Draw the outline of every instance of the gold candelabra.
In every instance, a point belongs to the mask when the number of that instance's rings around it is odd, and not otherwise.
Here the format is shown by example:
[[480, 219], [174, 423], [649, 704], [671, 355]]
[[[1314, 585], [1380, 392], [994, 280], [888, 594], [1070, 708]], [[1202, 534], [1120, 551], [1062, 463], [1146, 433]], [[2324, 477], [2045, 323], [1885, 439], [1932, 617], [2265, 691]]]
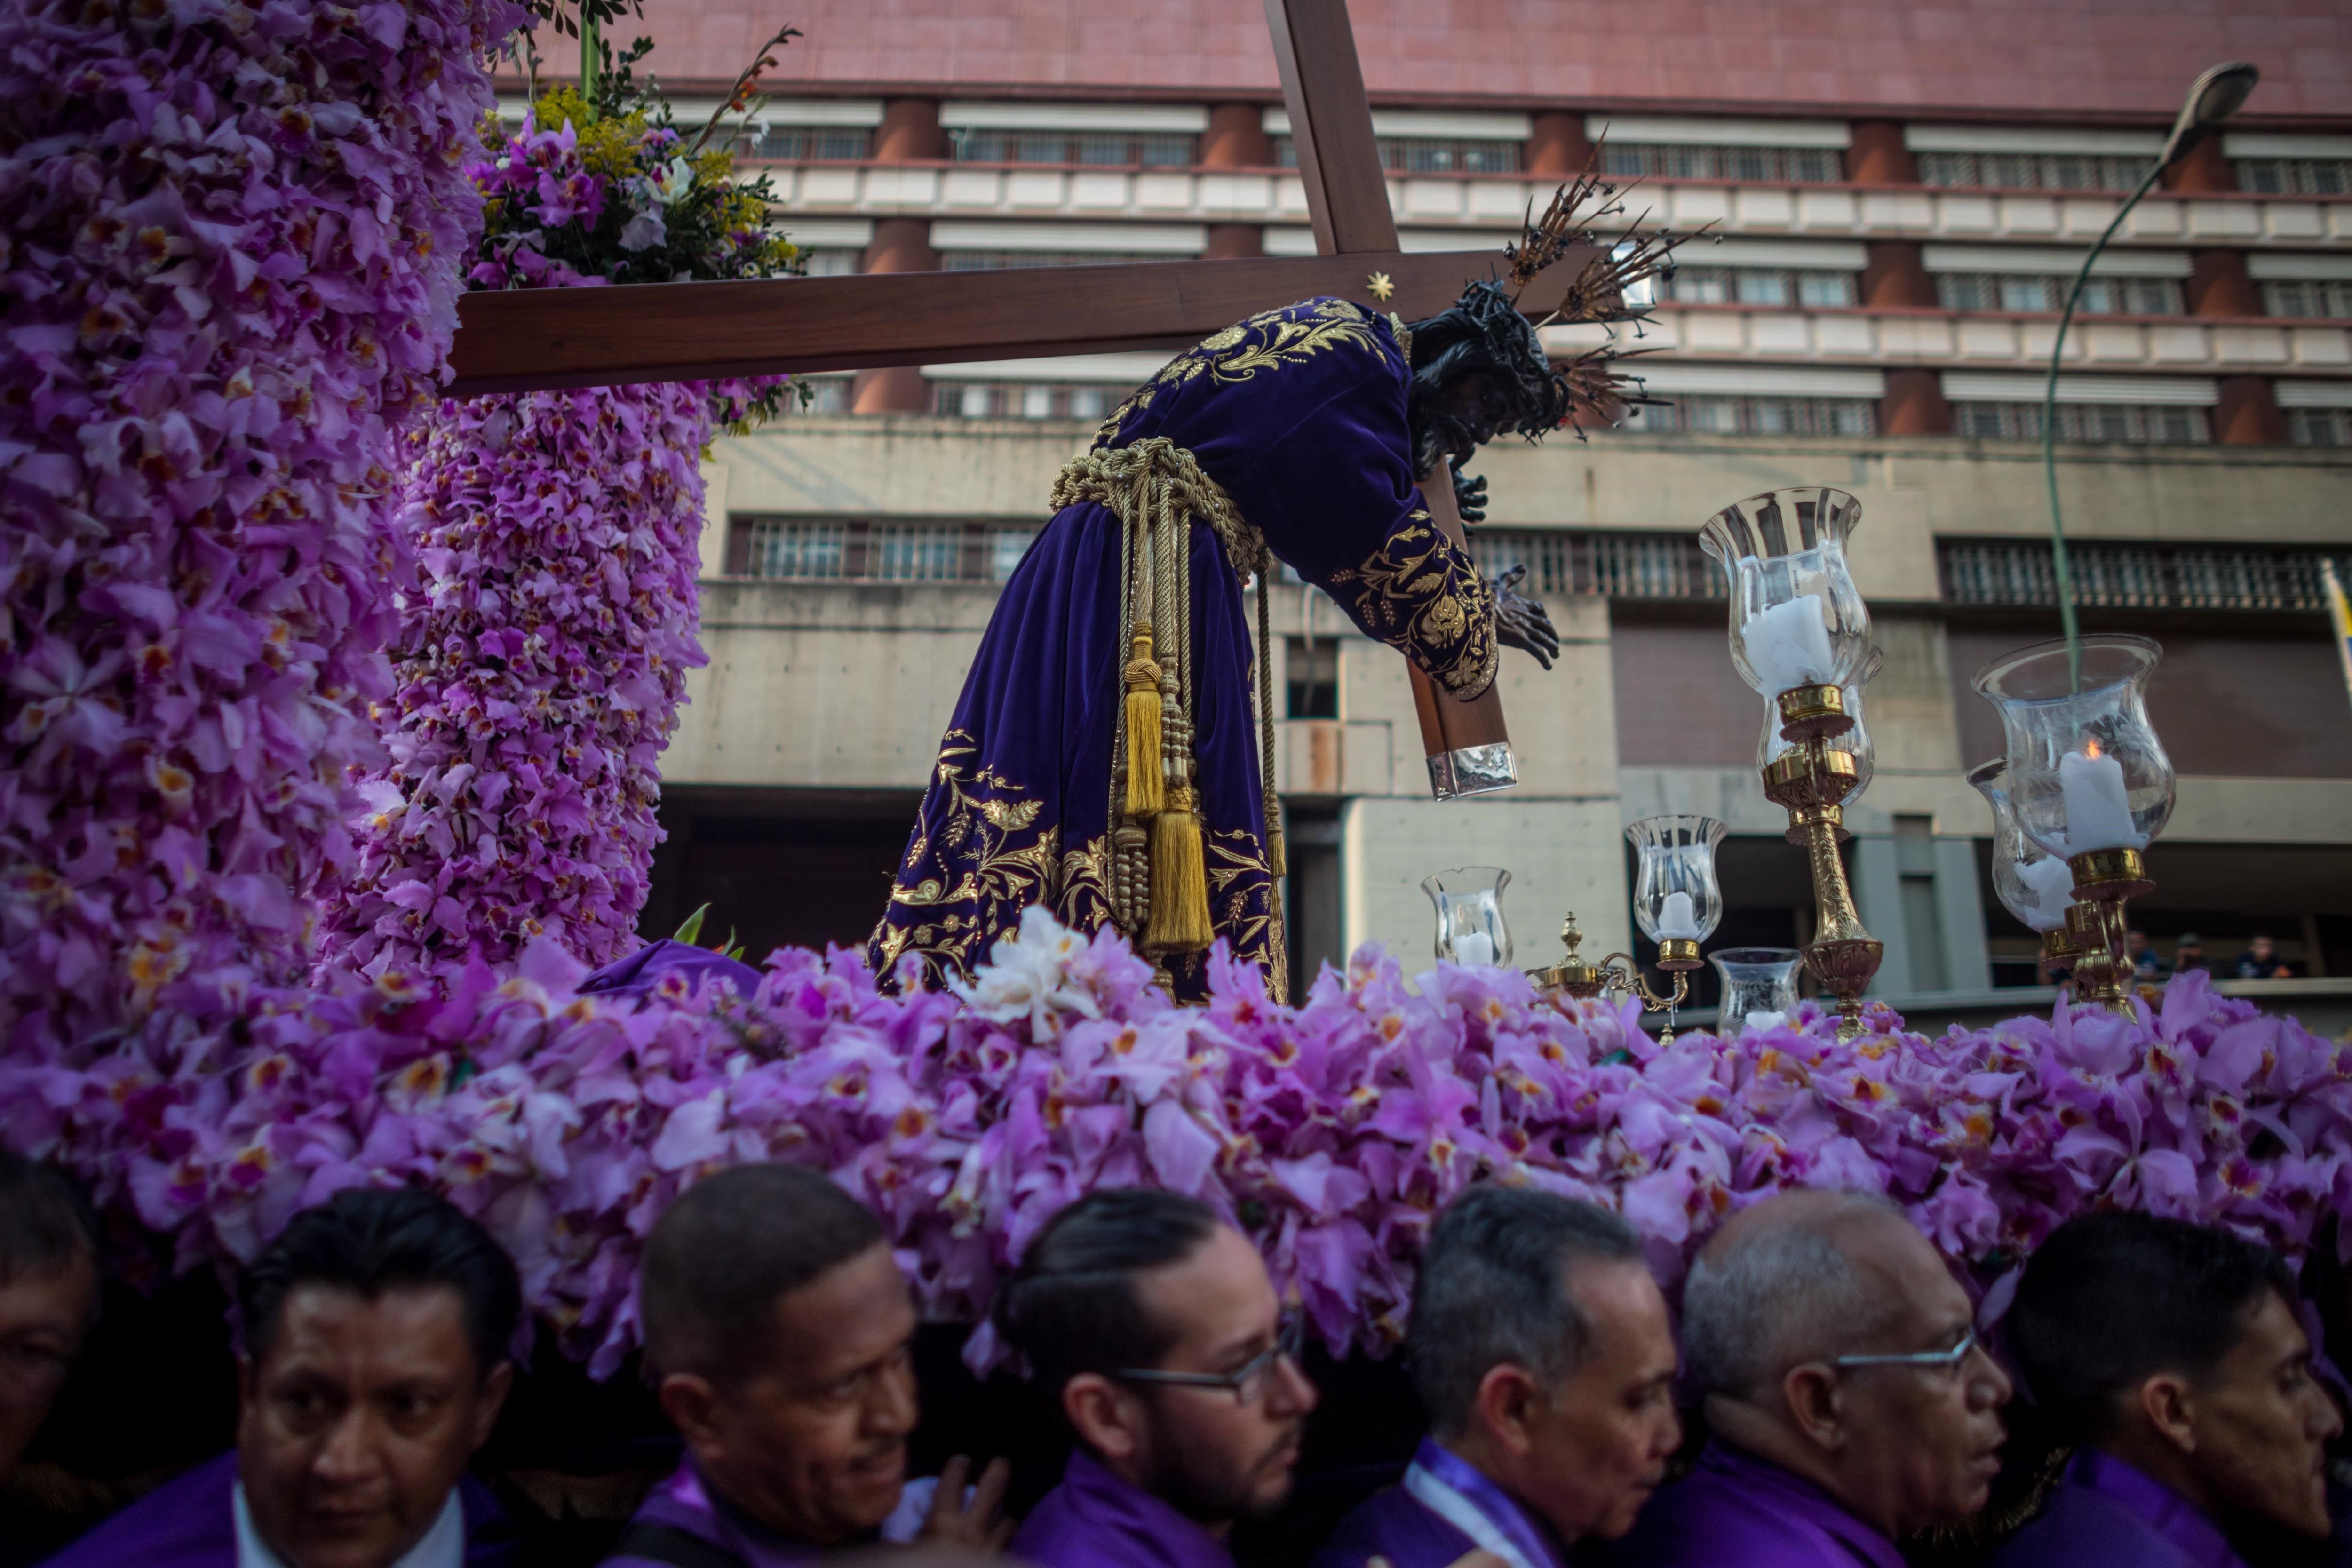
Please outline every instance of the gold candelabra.
[[2067, 910], [2066, 933], [2074, 952], [2073, 973], [2076, 1000], [2096, 1003], [2121, 1016], [2137, 1016], [2132, 998], [2135, 972], [2127, 949], [2124, 902], [2153, 891], [2155, 885], [2147, 876], [2144, 854], [2134, 847], [2093, 850], [2067, 858], [2074, 881], [2074, 900]]
[[1834, 683], [1797, 686], [1778, 695], [1782, 736], [1792, 748], [1760, 771], [1766, 797], [1790, 813], [1789, 840], [1806, 848], [1819, 911], [1814, 938], [1802, 948], [1805, 963], [1824, 990], [1835, 995], [1842, 1016], [1840, 1038], [1850, 1039], [1862, 1033], [1861, 996], [1881, 964], [1885, 945], [1864, 928], [1854, 905], [1839, 847], [1843, 832], [1842, 802], [1854, 790], [1858, 768], [1852, 754], [1829, 748], [1827, 741], [1853, 728], [1840, 689]]
[[1703, 966], [1698, 940], [1661, 938], [1656, 967], [1673, 976], [1670, 993], [1663, 996], [1653, 991], [1631, 952], [1608, 953], [1598, 964], [1587, 964], [1578, 952], [1582, 935], [1573, 910], [1568, 913], [1559, 937], [1567, 951], [1560, 963], [1528, 973], [1539, 988], [1589, 1000], [1606, 992], [1641, 998], [1648, 1011], [1666, 1013], [1669, 1021], [1660, 1033], [1661, 1046], [1674, 1039], [1672, 1021], [1675, 1010], [1689, 997], [1689, 973]]

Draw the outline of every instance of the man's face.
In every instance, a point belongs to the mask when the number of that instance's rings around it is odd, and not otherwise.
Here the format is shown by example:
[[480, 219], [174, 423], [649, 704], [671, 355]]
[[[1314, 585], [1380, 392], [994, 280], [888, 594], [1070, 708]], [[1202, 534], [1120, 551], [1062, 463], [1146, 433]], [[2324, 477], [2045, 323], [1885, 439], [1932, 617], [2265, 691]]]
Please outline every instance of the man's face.
[[2265, 1519], [2313, 1537], [2325, 1537], [2332, 1527], [2326, 1501], [2325, 1445], [2342, 1429], [2335, 1405], [2310, 1374], [2311, 1347], [2291, 1308], [2274, 1292], [2266, 1292], [2240, 1341], [2197, 1387], [2191, 1410], [2197, 1445], [2188, 1460], [2209, 1493], [2230, 1511]]
[[1577, 1276], [1572, 1294], [1593, 1331], [1587, 1359], [1549, 1393], [1530, 1426], [1531, 1451], [1519, 1479], [1524, 1496], [1569, 1543], [1592, 1534], [1612, 1539], [1625, 1533], [1657, 1485], [1682, 1435], [1671, 1397], [1678, 1356], [1664, 1302], [1648, 1270], [1637, 1263], [1587, 1265]]
[[1513, 413], [1513, 395], [1503, 377], [1483, 371], [1475, 371], [1455, 377], [1446, 388], [1441, 407], [1453, 422], [1442, 431], [1448, 458], [1458, 463], [1475, 454], [1477, 447], [1491, 440]]
[[2251, 940], [2250, 950], [2257, 958], [2267, 960], [2272, 957], [2274, 948], [2273, 940], [2266, 936], [2258, 936]]
[[919, 1413], [910, 1344], [918, 1323], [904, 1278], [887, 1245], [878, 1244], [777, 1300], [767, 1365], [715, 1390], [703, 1422], [687, 1436], [706, 1473], [730, 1501], [772, 1530], [817, 1544], [832, 1544], [879, 1525], [896, 1507], [906, 1479], [907, 1441]]
[[[1837, 1461], [1845, 1497], [1867, 1518], [1890, 1524], [1898, 1535], [1961, 1521], [1985, 1505], [2004, 1436], [2000, 1411], [2011, 1394], [2011, 1382], [1988, 1355], [1977, 1348], [1952, 1370], [1891, 1365], [1843, 1369], [1838, 1373], [1848, 1442]], [[1856, 1223], [1845, 1241], [1848, 1254], [1896, 1309], [1880, 1337], [1842, 1353], [1909, 1353], [1947, 1349], [1958, 1343], [1972, 1324], [1971, 1304], [1925, 1238], [1900, 1216], [1887, 1215]]]
[[2136, 957], [2147, 949], [2147, 938], [2143, 932], [2137, 931], [2131, 931], [2126, 932], [2126, 945], [2128, 953]]
[[286, 1296], [275, 1331], [257, 1357], [242, 1363], [237, 1468], [259, 1535], [292, 1568], [384, 1568], [411, 1548], [432, 1527], [475, 1450], [487, 1440], [511, 1379], [511, 1365], [503, 1362], [485, 1377], [467, 1342], [462, 1299], [454, 1289], [436, 1287], [394, 1289], [373, 1300], [326, 1285], [301, 1285]]
[[86, 1254], [45, 1273], [26, 1273], [0, 1284], [0, 1483], [12, 1475], [55, 1401], [79, 1352], [94, 1311], [98, 1287], [94, 1261]]
[[[1289, 1494], [1306, 1419], [1318, 1397], [1300, 1368], [1277, 1356], [1257, 1400], [1244, 1404], [1231, 1389], [1160, 1385], [1140, 1388], [1150, 1411], [1148, 1443], [1136, 1458], [1147, 1489], [1197, 1521], [1213, 1525], [1271, 1514]], [[1257, 1250], [1237, 1232], [1221, 1226], [1209, 1240], [1178, 1263], [1139, 1277], [1137, 1288], [1141, 1307], [1178, 1336], [1156, 1370], [1225, 1374], [1238, 1371], [1276, 1342], [1279, 1305]]]

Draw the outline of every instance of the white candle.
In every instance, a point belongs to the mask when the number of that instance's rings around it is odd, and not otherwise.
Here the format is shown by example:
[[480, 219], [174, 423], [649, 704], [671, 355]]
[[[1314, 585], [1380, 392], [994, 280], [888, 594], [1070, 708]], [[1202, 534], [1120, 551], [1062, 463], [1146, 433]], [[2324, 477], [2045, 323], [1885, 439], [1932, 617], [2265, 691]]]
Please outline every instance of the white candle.
[[1658, 940], [1681, 940], [1696, 941], [1702, 938], [1691, 896], [1685, 891], [1676, 890], [1668, 893], [1657, 918], [1656, 933]]
[[1774, 696], [1799, 686], [1829, 682], [1835, 659], [1819, 601], [1809, 595], [1770, 606], [1740, 627], [1747, 661], [1762, 682], [1765, 695]]
[[2098, 754], [2095, 742], [2088, 753], [2072, 751], [2062, 757], [2059, 773], [2066, 825], [2066, 845], [2070, 855], [2101, 849], [2146, 847], [2147, 837], [2135, 831], [2122, 767], [2115, 757]]
[[2074, 876], [2065, 859], [2053, 856], [2019, 865], [2018, 873], [2029, 907], [2019, 914], [2034, 931], [2049, 931], [2062, 926], [2074, 898]]
[[1744, 1032], [1755, 1033], [1779, 1026], [1787, 1021], [1787, 1013], [1780, 1011], [1749, 1011], [1744, 1016]]
[[1458, 938], [1455, 944], [1455, 962], [1461, 965], [1477, 967], [1492, 966], [1495, 959], [1495, 948], [1491, 938], [1482, 932], [1471, 932]]

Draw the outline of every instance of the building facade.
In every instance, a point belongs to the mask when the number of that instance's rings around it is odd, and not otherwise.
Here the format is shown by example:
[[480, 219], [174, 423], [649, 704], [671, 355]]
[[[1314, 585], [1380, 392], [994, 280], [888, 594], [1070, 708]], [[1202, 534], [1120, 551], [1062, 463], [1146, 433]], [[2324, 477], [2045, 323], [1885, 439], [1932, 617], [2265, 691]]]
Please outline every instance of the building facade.
[[[2040, 401], [2060, 305], [2082, 255], [2145, 172], [2195, 70], [2234, 55], [2263, 65], [2267, 79], [2237, 121], [2201, 141], [2134, 211], [2085, 290], [2058, 387], [2058, 478], [2087, 627], [2141, 630], [2166, 644], [2151, 710], [2181, 774], [2179, 809], [2150, 857], [2158, 890], [2133, 910], [2161, 953], [2189, 931], [2223, 964], [2258, 931], [2274, 937], [2316, 1016], [2352, 971], [2352, 699], [2321, 600], [2321, 563], [2352, 560], [2352, 107], [2326, 89], [2352, 65], [2352, 22], [2254, 16], [2240, 6], [2157, 21], [2085, 0], [1997, 16], [2053, 35], [2000, 72], [1978, 31], [1941, 37], [1936, 16], [1995, 25], [1991, 8], [1879, 6], [1756, 5], [1747, 53], [1695, 20], [1693, 46], [1759, 62], [1705, 92], [1690, 62], [1649, 51], [1612, 75], [1539, 27], [1512, 47], [1511, 7], [1436, 6], [1444, 26], [1412, 26], [1413, 7], [1356, 7], [1391, 200], [1407, 249], [1498, 248], [1559, 179], [1594, 163], [1634, 184], [1632, 207], [1702, 237], [1686, 247], [1638, 344], [1649, 405], [1616, 428], [1486, 453], [1492, 502], [1473, 547], [1491, 572], [1525, 564], [1563, 635], [1553, 670], [1507, 650], [1501, 681], [1524, 782], [1507, 795], [1433, 803], [1402, 661], [1296, 583], [1275, 597], [1293, 950], [1307, 973], [1372, 939], [1422, 961], [1433, 926], [1421, 878], [1452, 865], [1503, 865], [1520, 963], [1550, 963], [1562, 914], [1576, 910], [1591, 955], [1631, 945], [1625, 822], [1665, 810], [1722, 817], [1727, 916], [1712, 944], [1793, 945], [1810, 934], [1811, 890], [1756, 776], [1764, 706], [1730, 668], [1722, 585], [1694, 530], [1720, 505], [1777, 485], [1834, 484], [1863, 502], [1852, 554], [1886, 662], [1864, 695], [1876, 778], [1854, 811], [1850, 867], [1864, 921], [1889, 946], [1878, 994], [1942, 1002], [2034, 981], [2033, 939], [1991, 900], [1988, 813], [1961, 775], [2000, 748], [1997, 720], [1969, 682], [1992, 656], [2056, 634]], [[706, 668], [669, 755], [651, 933], [706, 900], [751, 942], [855, 941], [872, 926], [997, 585], [1043, 521], [1052, 476], [1159, 355], [904, 368], [814, 379], [808, 406], [712, 452], [704, 551]], [[1034, 5], [980, 25], [937, 5], [885, 20], [825, 6], [737, 145], [779, 192], [778, 217], [817, 274], [1305, 253], [1313, 247], [1259, 6], [1221, 4], [1099, 47]], [[646, 26], [684, 120], [700, 85], [730, 78], [740, 16], [650, 0]], [[1876, 50], [1793, 48], [1832, 10], [1842, 28], [1894, 27]]]

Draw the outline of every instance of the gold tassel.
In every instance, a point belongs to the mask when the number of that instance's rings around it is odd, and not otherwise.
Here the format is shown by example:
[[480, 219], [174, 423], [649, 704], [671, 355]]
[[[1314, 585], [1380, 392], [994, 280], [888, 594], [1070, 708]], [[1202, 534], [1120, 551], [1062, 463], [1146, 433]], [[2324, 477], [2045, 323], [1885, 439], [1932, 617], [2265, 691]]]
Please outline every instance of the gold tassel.
[[1207, 897], [1203, 847], [1192, 787], [1181, 784], [1171, 791], [1163, 810], [1151, 820], [1150, 919], [1144, 945], [1159, 952], [1195, 952], [1208, 949], [1213, 939]]
[[1125, 667], [1125, 720], [1127, 737], [1127, 785], [1124, 814], [1142, 820], [1157, 816], [1164, 808], [1162, 751], [1162, 701], [1159, 689], [1160, 669], [1153, 656], [1153, 634], [1150, 622], [1140, 620], [1135, 625], [1131, 659]]

